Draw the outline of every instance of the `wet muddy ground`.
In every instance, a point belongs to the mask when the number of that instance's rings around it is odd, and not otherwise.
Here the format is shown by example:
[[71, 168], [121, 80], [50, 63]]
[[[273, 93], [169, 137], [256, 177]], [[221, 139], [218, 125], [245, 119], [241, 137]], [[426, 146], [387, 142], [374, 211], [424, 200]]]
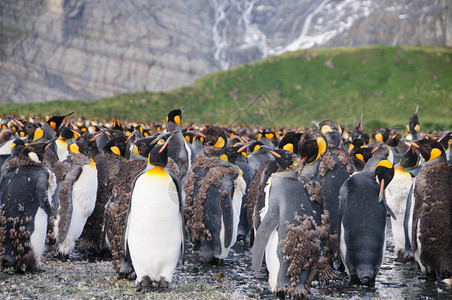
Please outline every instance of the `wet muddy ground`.
[[[184, 266], [178, 265], [169, 291], [164, 293], [152, 293], [144, 294], [136, 292], [135, 282], [123, 279], [118, 279], [110, 261], [102, 261], [90, 262], [83, 256], [77, 253], [70, 256], [70, 261], [62, 262], [54, 259], [49, 255], [43, 258], [42, 270], [33, 274], [17, 275], [7, 271], [0, 272], [0, 299], [120, 299], [244, 299], [248, 298], [273, 299], [273, 295], [270, 293], [265, 272], [256, 275], [251, 268], [251, 256], [249, 250], [245, 247], [237, 245], [222, 266], [203, 265], [196, 262], [196, 254], [189, 248], [186, 252], [186, 262]], [[309, 298], [336, 299], [340, 298], [355, 299], [403, 299], [452, 299], [452, 286], [426, 279], [415, 264], [402, 264], [395, 261], [392, 239], [389, 228], [388, 232], [389, 236], [385, 258], [374, 288], [349, 286], [345, 283], [325, 288], [313, 287]], [[345, 281], [347, 277], [340, 275]]]

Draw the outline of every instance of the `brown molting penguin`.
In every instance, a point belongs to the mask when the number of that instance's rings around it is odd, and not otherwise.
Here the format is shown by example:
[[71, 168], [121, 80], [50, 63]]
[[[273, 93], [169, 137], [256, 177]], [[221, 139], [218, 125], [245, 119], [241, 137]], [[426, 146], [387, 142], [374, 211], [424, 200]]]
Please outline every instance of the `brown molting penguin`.
[[237, 230], [240, 214], [240, 207], [242, 200], [243, 193], [245, 192], [246, 185], [241, 175], [241, 170], [236, 166], [229, 162], [228, 154], [224, 152], [222, 148], [206, 147], [196, 158], [187, 176], [187, 180], [184, 186], [186, 194], [186, 202], [184, 208], [187, 224], [187, 231], [190, 239], [196, 246], [201, 248], [200, 260], [204, 262], [221, 263], [223, 259], [227, 257], [230, 249], [235, 243], [237, 236]]
[[430, 139], [416, 141], [410, 143], [418, 150], [425, 160], [425, 163], [416, 177], [414, 187], [414, 207], [412, 219], [412, 249], [416, 260], [421, 268], [421, 270], [429, 276], [439, 279], [452, 276], [452, 182], [452, 165], [447, 163], [445, 152], [443, 148], [438, 141]]
[[42, 162], [44, 154], [45, 142], [26, 146], [17, 158], [11, 159], [6, 168], [6, 172], [0, 180], [0, 251], [2, 268], [13, 267], [16, 272], [32, 271], [39, 266], [41, 256], [44, 251], [51, 200], [56, 184], [54, 178]]
[[112, 200], [112, 192], [117, 180], [118, 176], [121, 176], [120, 171], [123, 166], [126, 162], [124, 156], [126, 152], [126, 141], [127, 137], [123, 134], [118, 133], [117, 137], [110, 140], [104, 147], [104, 153], [97, 154], [94, 158], [98, 173], [98, 186], [96, 204], [93, 212], [87, 220], [78, 245], [79, 250], [86, 251], [90, 254], [95, 255], [102, 255], [103, 251], [108, 249], [106, 242], [106, 230], [105, 225], [107, 204]]
[[288, 293], [292, 297], [307, 297], [310, 285], [315, 276], [325, 280], [327, 273], [323, 273], [329, 266], [327, 260], [322, 256], [323, 246], [329, 236], [329, 221], [328, 212], [323, 210], [324, 200], [320, 185], [305, 183], [305, 179], [310, 178], [314, 169], [318, 169], [318, 159], [326, 150], [326, 141], [321, 137], [315, 138], [309, 133], [304, 136], [305, 140], [299, 149], [303, 152], [302, 162], [309, 164], [307, 174], [303, 174], [303, 169], [290, 169], [286, 171], [273, 174], [269, 180], [265, 206], [261, 213], [262, 222], [257, 230], [252, 252], [252, 259], [253, 267], [256, 272], [260, 271], [263, 258], [265, 253], [266, 264], [269, 272], [269, 282], [271, 290], [281, 297]]
[[147, 165], [146, 160], [131, 160], [122, 166], [117, 179], [116, 183], [113, 188], [113, 197], [107, 208], [107, 220], [106, 222], [108, 243], [110, 247], [112, 255], [112, 262], [115, 270], [121, 278], [128, 278], [132, 271], [131, 262], [127, 260], [124, 251], [124, 233], [129, 200], [132, 190], [132, 184], [137, 175], [144, 171]]
[[350, 158], [342, 146], [341, 141], [342, 130], [338, 124], [329, 120], [327, 120], [317, 124], [319, 129], [325, 136], [327, 140], [328, 148], [327, 150], [320, 160], [319, 171], [319, 183], [321, 184], [326, 203], [326, 208], [329, 212], [331, 225], [330, 230], [332, 240], [332, 246], [336, 249], [331, 249], [337, 256], [337, 234], [338, 230], [337, 226], [338, 222], [339, 200], [339, 191], [342, 185], [354, 171], [354, 167]]

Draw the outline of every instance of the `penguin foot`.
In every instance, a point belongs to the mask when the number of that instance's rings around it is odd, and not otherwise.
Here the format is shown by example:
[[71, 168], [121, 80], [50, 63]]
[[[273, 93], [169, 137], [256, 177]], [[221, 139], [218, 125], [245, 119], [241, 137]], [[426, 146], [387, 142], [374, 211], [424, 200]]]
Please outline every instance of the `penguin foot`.
[[143, 293], [150, 292], [153, 290], [154, 290], [151, 279], [150, 280], [149, 276], [144, 276], [141, 282], [138, 283], [138, 287], [136, 291], [139, 292]]
[[168, 291], [169, 285], [167, 281], [163, 278], [161, 278], [161, 279], [157, 284], [157, 289], [156, 287], [155, 291], [160, 293]]
[[67, 253], [66, 255], [59, 252], [55, 254], [54, 253], [54, 257], [57, 261], [58, 260], [62, 262], [67, 262], [69, 258], [69, 256]]
[[211, 261], [211, 264], [217, 266], [222, 265], [223, 263], [223, 259], [218, 259], [220, 258], [213, 257]]
[[277, 299], [285, 299], [285, 295], [284, 291], [277, 291], [275, 295]]

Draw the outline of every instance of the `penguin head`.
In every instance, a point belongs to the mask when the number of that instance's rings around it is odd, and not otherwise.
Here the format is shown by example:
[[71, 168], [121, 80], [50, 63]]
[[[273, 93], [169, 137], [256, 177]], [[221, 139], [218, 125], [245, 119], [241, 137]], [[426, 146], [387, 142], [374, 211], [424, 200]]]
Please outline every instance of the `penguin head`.
[[112, 127], [111, 128], [115, 130], [121, 131], [122, 132], [124, 131], [124, 127], [123, 126], [118, 120], [116, 116], [115, 117], [112, 123]]
[[155, 145], [149, 153], [148, 162], [151, 165], [157, 166], [166, 167], [166, 166], [168, 162], [168, 148], [167, 146], [170, 139], [159, 138]]
[[182, 110], [185, 108], [183, 107], [180, 109], [178, 109], [170, 111], [167, 116], [166, 121], [167, 125], [167, 129], [170, 131], [172, 131], [178, 128], [181, 128], [182, 112]]
[[392, 133], [394, 134], [390, 134], [386, 142], [387, 145], [393, 147], [395, 147], [400, 143], [401, 139], [401, 135], [398, 133]]
[[418, 154], [413, 145], [410, 145], [410, 146], [406, 152], [404, 153], [399, 162], [399, 166], [403, 167], [405, 169], [410, 169], [414, 168], [418, 166], [420, 162], [420, 158]]
[[29, 146], [24, 147], [20, 154], [19, 159], [19, 163], [22, 165], [41, 165], [42, 161], [43, 161], [46, 149], [49, 143], [34, 143], [32, 144], [27, 145]]
[[72, 112], [62, 116], [52, 116], [48, 118], [45, 122], [45, 123], [49, 124], [52, 129], [57, 133], [61, 125], [67, 117], [71, 116], [74, 112]]
[[125, 157], [127, 148], [127, 137], [123, 134], [111, 139], [104, 145], [103, 149], [105, 152], [114, 154], [123, 157]]
[[273, 143], [274, 146], [277, 146], [278, 142], [276, 135], [274, 132], [268, 129], [263, 129], [265, 130], [259, 130], [259, 135], [258, 133], [257, 139], [258, 141], [265, 138], [266, 139]]
[[241, 156], [243, 151], [238, 152], [238, 150], [241, 148], [237, 147], [224, 147], [221, 151], [219, 155], [219, 157], [220, 161], [227, 162], [234, 164], [235, 164], [237, 158]]
[[296, 157], [296, 155], [290, 151], [282, 149], [278, 149], [270, 150], [269, 148], [269, 152], [274, 156], [277, 163], [281, 171], [287, 170], [291, 168], [295, 168], [299, 165], [294, 162], [297, 162]]
[[364, 148], [366, 144], [363, 138], [355, 138], [350, 144], [348, 148], [348, 152], [350, 153], [355, 149]]
[[64, 126], [61, 131], [60, 134], [60, 138], [64, 140], [68, 140], [72, 139], [76, 137], [74, 132], [70, 127]]
[[390, 131], [390, 129], [386, 128], [379, 128], [372, 133], [372, 139], [380, 143], [386, 143], [389, 137]]
[[23, 140], [18, 138], [14, 140], [11, 146], [11, 154], [16, 154], [16, 155], [20, 153], [27, 145]]
[[297, 154], [298, 152], [298, 144], [303, 133], [291, 132], [287, 132], [281, 140], [278, 146], [279, 149], [283, 149], [291, 152]]
[[298, 145], [299, 153], [301, 159], [302, 165], [309, 165], [313, 163], [319, 159], [327, 150], [328, 145], [325, 137], [320, 131], [316, 130], [310, 130], [304, 134], [300, 140]]
[[380, 184], [379, 199], [380, 203], [383, 200], [384, 190], [388, 185], [391, 181], [394, 176], [394, 168], [391, 162], [382, 156], [374, 156], [367, 162], [366, 167], [372, 167], [378, 183]]
[[421, 130], [419, 121], [418, 116], [418, 112], [419, 106], [417, 106], [415, 111], [412, 116], [411, 116], [407, 125], [407, 130], [412, 134], [413, 134], [420, 131]]
[[424, 140], [419, 140], [414, 142], [410, 142], [410, 144], [416, 148], [424, 159], [426, 163], [428, 163], [434, 161], [445, 161], [446, 159], [446, 154], [444, 149], [438, 141], [433, 139], [422, 139]]
[[339, 146], [340, 142], [341, 142], [342, 130], [341, 126], [335, 122], [330, 120], [325, 120], [319, 123], [315, 121], [312, 121], [313, 124], [317, 126], [317, 127], [325, 136], [328, 142], [328, 144], [333, 144], [331, 145]]
[[228, 141], [226, 131], [225, 129], [217, 126], [209, 126], [201, 132], [205, 137], [205, 145], [207, 146], [211, 146], [217, 148], [221, 148], [225, 147]]
[[440, 137], [437, 140], [443, 147], [446, 151], [450, 149], [451, 145], [452, 137], [452, 131], [447, 131], [443, 133], [442, 133]]

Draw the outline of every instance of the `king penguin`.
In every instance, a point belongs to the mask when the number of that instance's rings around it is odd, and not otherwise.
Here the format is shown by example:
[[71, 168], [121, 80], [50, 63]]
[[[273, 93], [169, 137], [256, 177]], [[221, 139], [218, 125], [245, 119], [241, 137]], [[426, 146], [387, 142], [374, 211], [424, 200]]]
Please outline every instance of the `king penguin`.
[[[308, 294], [311, 282], [325, 263], [322, 257], [322, 246], [329, 235], [329, 221], [326, 215], [319, 211], [315, 212], [312, 206], [313, 202], [301, 179], [303, 170], [290, 168], [285, 171], [273, 174], [268, 182], [264, 208], [260, 211], [261, 223], [257, 230], [252, 251], [252, 264], [255, 272], [259, 272], [261, 267], [264, 255], [269, 275], [269, 280], [270, 289], [279, 297], [283, 297], [287, 294], [291, 297], [305, 298]], [[313, 151], [308, 151], [303, 157], [303, 161], [313, 163], [322, 155], [326, 148], [326, 141], [319, 139], [311, 138], [311, 134], [307, 134], [303, 137], [311, 140], [318, 146], [313, 146]]]
[[452, 203], [451, 199], [452, 191], [452, 165], [447, 163], [447, 161], [444, 149], [437, 140], [430, 139], [416, 141], [411, 143], [419, 152], [425, 160], [425, 163], [416, 177], [415, 181], [413, 198], [414, 206], [412, 217], [412, 248], [414, 256], [424, 274], [440, 280], [446, 277], [452, 276]]
[[129, 206], [125, 235], [125, 252], [129, 253], [137, 278], [138, 290], [143, 291], [149, 291], [153, 289], [153, 284], [157, 284], [157, 288], [163, 289], [168, 288], [168, 284], [172, 282], [172, 278], [181, 252], [184, 253], [184, 218], [180, 184], [177, 178], [165, 168], [168, 160], [168, 140], [164, 143], [163, 138], [152, 150], [148, 158], [149, 169], [138, 175], [133, 183]]
[[419, 155], [414, 150], [414, 146], [411, 146], [400, 159], [394, 170], [395, 172], [392, 180], [385, 190], [385, 194], [386, 202], [388, 206], [394, 214], [395, 218], [391, 216], [391, 226], [395, 247], [394, 251], [397, 255], [397, 259], [403, 262], [406, 258], [405, 247], [406, 242], [405, 237], [404, 223], [408, 198], [410, 195], [411, 188], [418, 170], [419, 161]]
[[64, 162], [71, 165], [63, 180], [58, 183], [54, 204], [59, 206], [56, 211], [53, 232], [56, 242], [55, 249], [58, 254], [65, 258], [74, 248], [75, 243], [81, 235], [88, 217], [92, 214], [95, 206], [98, 185], [97, 172], [96, 166], [92, 158], [88, 154], [90, 146], [85, 143], [94, 143], [90, 140], [82, 144], [77, 141], [69, 145], [69, 154]]
[[187, 220], [187, 231], [190, 239], [200, 250], [200, 262], [220, 264], [228, 255], [231, 248], [236, 243], [242, 199], [246, 186], [241, 169], [229, 161], [229, 148], [217, 148], [208, 146], [197, 157], [187, 177], [187, 181], [184, 187], [187, 196], [184, 209]]
[[350, 284], [360, 284], [374, 286], [376, 277], [382, 264], [386, 243], [386, 217], [387, 211], [384, 202], [384, 190], [393, 178], [394, 172], [392, 164], [382, 156], [371, 157], [362, 171], [351, 176], [341, 187], [339, 198], [340, 202], [339, 211], [339, 220], [340, 224], [338, 230], [340, 256], [345, 267], [347, 273], [350, 277]]
[[15, 271], [20, 273], [33, 270], [39, 267], [41, 257], [44, 251], [52, 196], [55, 190], [56, 183], [52, 178], [48, 169], [43, 165], [42, 161], [44, 154], [45, 143], [38, 143], [27, 146], [23, 149], [18, 157], [9, 161], [6, 173], [0, 183], [0, 197], [1, 201], [0, 212], [0, 248], [2, 268], [13, 267]]

